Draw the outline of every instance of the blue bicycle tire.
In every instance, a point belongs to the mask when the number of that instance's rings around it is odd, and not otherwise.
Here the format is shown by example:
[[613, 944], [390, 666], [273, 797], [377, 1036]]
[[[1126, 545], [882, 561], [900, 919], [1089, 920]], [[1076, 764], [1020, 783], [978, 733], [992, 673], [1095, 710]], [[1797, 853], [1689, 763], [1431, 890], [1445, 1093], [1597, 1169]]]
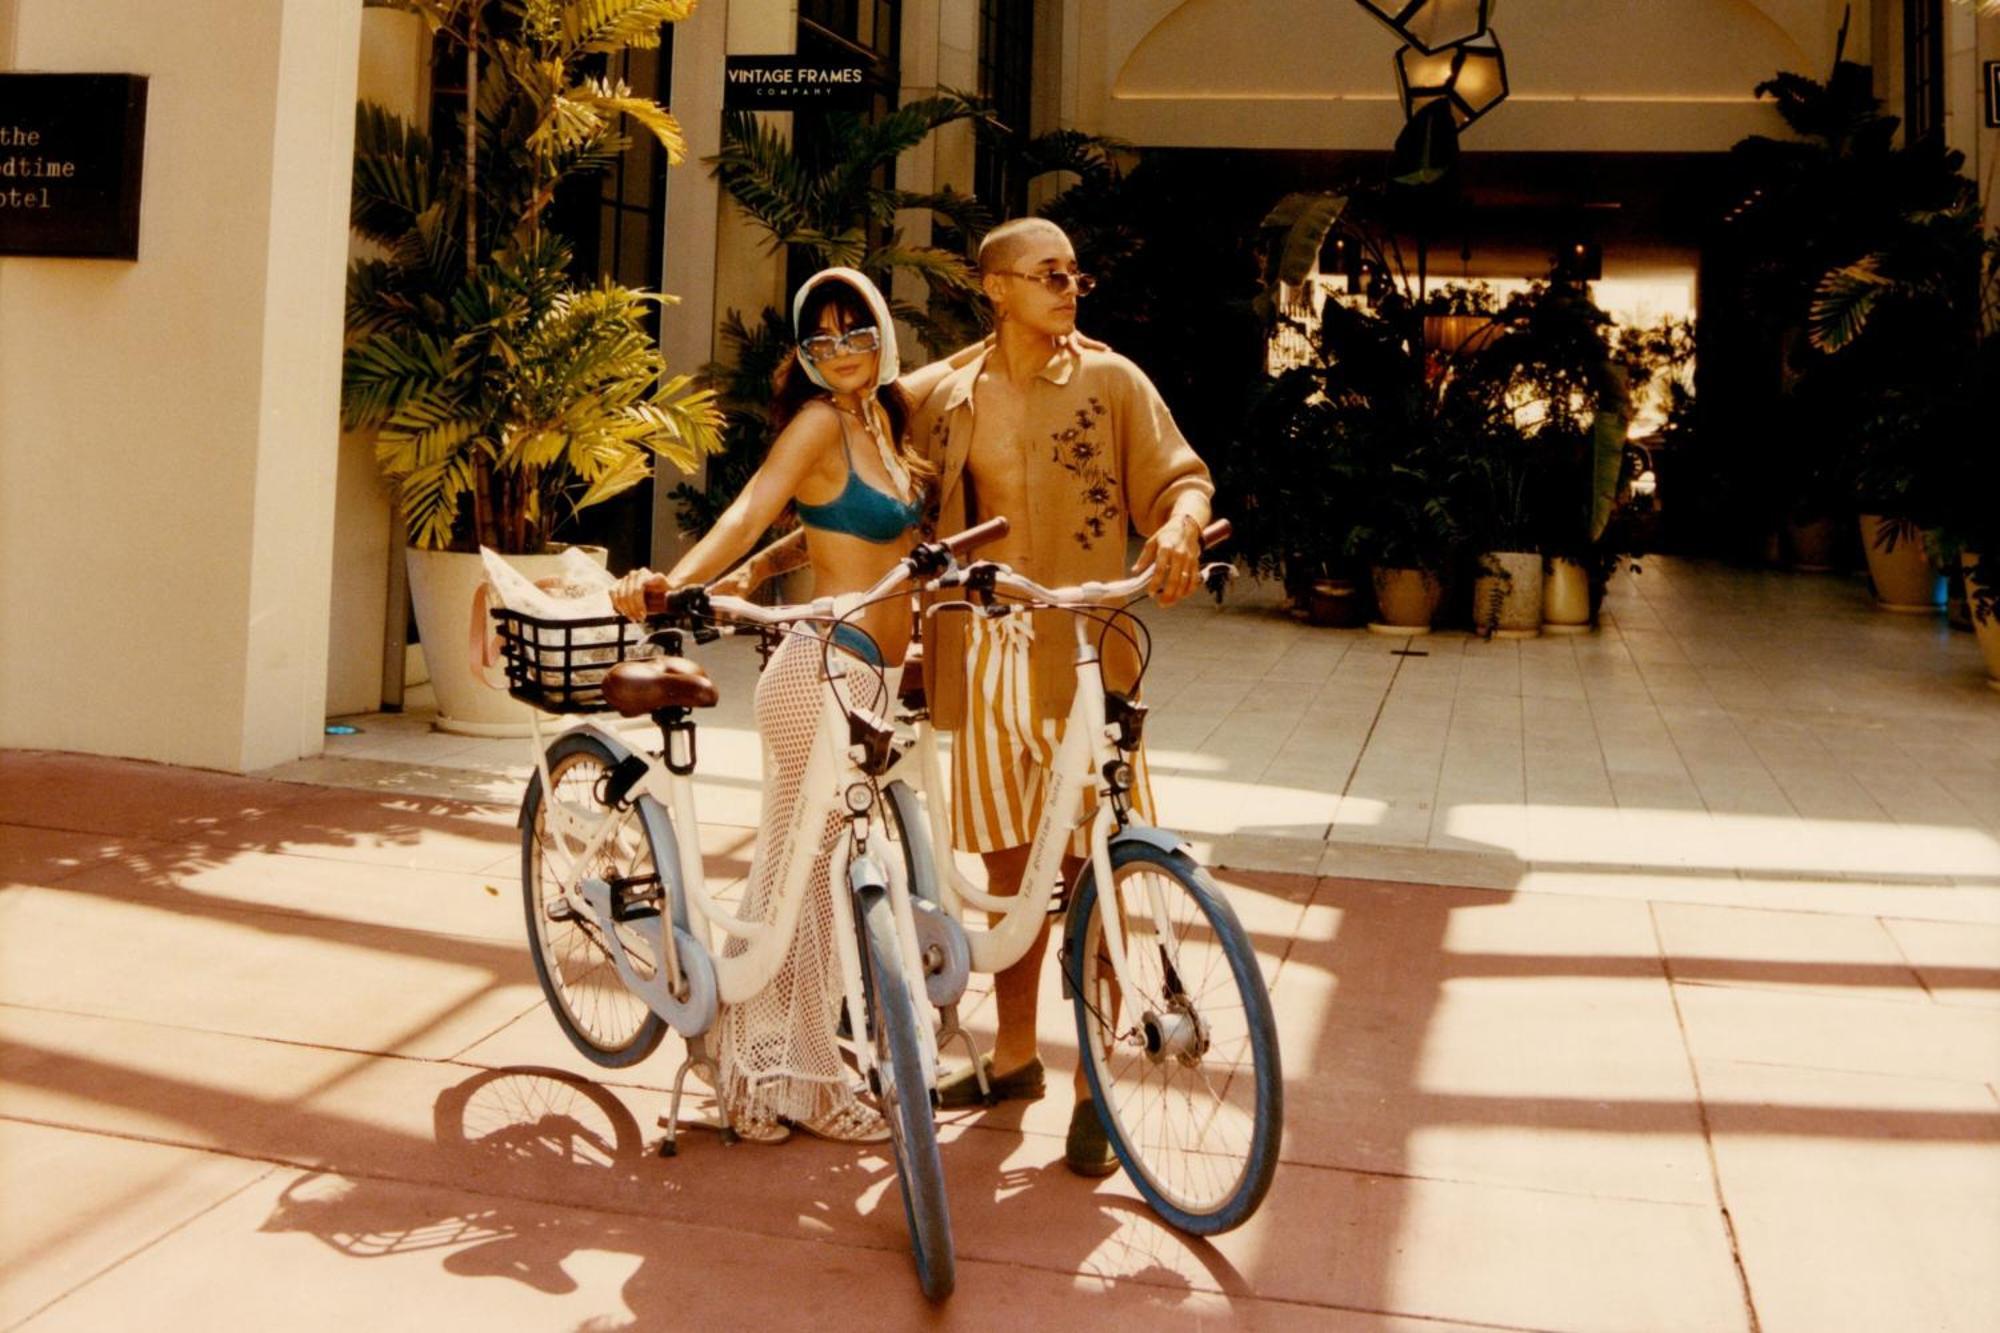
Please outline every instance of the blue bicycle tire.
[[929, 1086], [924, 1082], [916, 1004], [905, 978], [893, 909], [886, 888], [868, 885], [857, 893], [857, 912], [864, 941], [881, 1110], [888, 1123], [909, 1236], [922, 1290], [928, 1299], [940, 1302], [955, 1286], [955, 1251]]
[[[1273, 1011], [1251, 943], [1231, 905], [1203, 869], [1187, 856], [1142, 843], [1115, 843], [1111, 850], [1114, 880], [1125, 870], [1156, 872], [1187, 895], [1228, 965], [1229, 987], [1241, 1000], [1242, 1041], [1250, 1066], [1247, 1087], [1254, 1101], [1248, 1116], [1249, 1130], [1240, 1169], [1226, 1178], [1213, 1199], [1196, 1199], [1176, 1188], [1134, 1128], [1139, 1112], [1130, 1105], [1135, 1094], [1107, 1087], [1105, 1064], [1110, 1059], [1099, 1015], [1116, 1006], [1113, 1034], [1135, 1014], [1170, 1008], [1161, 995], [1148, 994], [1144, 1011], [1129, 1009], [1130, 997], [1107, 1000], [1108, 967], [1100, 974], [1097, 953], [1099, 893], [1092, 868], [1085, 866], [1067, 919], [1063, 960], [1076, 1015], [1080, 1055], [1101, 1123], [1124, 1170], [1146, 1201], [1166, 1222], [1191, 1235], [1215, 1235], [1242, 1225], [1262, 1202], [1276, 1172], [1283, 1116], [1283, 1085]], [[1198, 1074], [1210, 1072], [1171, 1057], [1152, 1059], [1149, 1045], [1125, 1037], [1127, 1066], [1161, 1071], [1161, 1081], [1174, 1077], [1174, 1065]], [[1229, 1011], [1230, 1005], [1205, 1005], [1211, 1019]], [[1209, 1115], [1205, 1125], [1211, 1129], [1223, 1119], [1219, 1111]], [[1233, 1086], [1234, 1073], [1223, 1073], [1224, 1088]]]

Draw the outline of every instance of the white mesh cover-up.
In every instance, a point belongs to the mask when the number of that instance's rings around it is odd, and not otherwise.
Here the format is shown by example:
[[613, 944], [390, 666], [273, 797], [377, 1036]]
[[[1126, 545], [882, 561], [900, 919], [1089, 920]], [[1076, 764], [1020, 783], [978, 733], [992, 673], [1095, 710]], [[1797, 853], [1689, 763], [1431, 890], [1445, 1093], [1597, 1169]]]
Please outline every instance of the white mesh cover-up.
[[[824, 698], [824, 644], [818, 637], [797, 633], [787, 637], [764, 669], [755, 693], [755, 719], [762, 739], [764, 798], [747, 891], [739, 912], [746, 919], [769, 923], [774, 917], [792, 856], [813, 856], [790, 948], [775, 978], [757, 995], [724, 1009], [719, 1022], [720, 1098], [730, 1121], [738, 1130], [764, 1128], [781, 1118], [797, 1122], [874, 1120], [874, 1111], [859, 1102], [836, 1041], [836, 1024], [844, 993], [834, 948], [830, 866], [836, 843], [846, 832], [846, 816], [836, 808], [815, 838], [809, 833], [793, 846], [789, 837]], [[841, 693], [865, 709], [878, 706], [882, 682], [873, 672], [836, 649], [832, 662], [848, 667]], [[732, 937], [724, 953], [732, 957], [749, 947], [745, 941]]]

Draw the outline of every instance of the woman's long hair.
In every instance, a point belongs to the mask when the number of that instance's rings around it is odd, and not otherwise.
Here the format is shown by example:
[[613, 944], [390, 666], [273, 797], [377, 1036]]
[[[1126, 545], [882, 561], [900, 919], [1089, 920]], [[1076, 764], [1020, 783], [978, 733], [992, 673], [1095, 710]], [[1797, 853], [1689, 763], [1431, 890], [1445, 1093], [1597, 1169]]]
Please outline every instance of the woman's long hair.
[[[888, 419], [895, 454], [910, 476], [913, 498], [928, 507], [931, 489], [937, 477], [937, 467], [911, 447], [907, 432], [913, 406], [902, 389], [892, 381], [876, 388], [875, 397]], [[845, 281], [829, 280], [817, 284], [807, 295], [800, 313], [797, 333], [801, 338], [818, 329], [826, 309], [834, 310], [838, 327], [844, 330], [872, 323], [875, 317], [861, 293]], [[803, 351], [796, 346], [775, 374], [769, 416], [773, 438], [784, 430], [810, 400], [829, 396], [829, 391], [812, 381], [801, 363]]]

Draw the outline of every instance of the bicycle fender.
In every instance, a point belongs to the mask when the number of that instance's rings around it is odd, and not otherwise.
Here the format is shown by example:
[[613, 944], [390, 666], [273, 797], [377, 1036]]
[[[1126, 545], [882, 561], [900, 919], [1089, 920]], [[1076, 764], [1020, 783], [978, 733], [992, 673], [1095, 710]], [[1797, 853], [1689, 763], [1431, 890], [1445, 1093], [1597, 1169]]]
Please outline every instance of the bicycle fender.
[[935, 904], [938, 900], [936, 864], [929, 836], [929, 826], [914, 790], [905, 782], [897, 780], [883, 786], [883, 795], [894, 807], [900, 820], [914, 869], [914, 880], [909, 886], [912, 897]]
[[[587, 735], [595, 739], [611, 752], [616, 763], [624, 763], [634, 758], [634, 752], [624, 742], [611, 732], [594, 724], [587, 724], [564, 733], [551, 742], [549, 750], [553, 750], [571, 737]], [[528, 803], [524, 800], [517, 815], [516, 828], [525, 828]], [[530, 774], [528, 781], [529, 787], [540, 788], [540, 772], [536, 771]]]
[[1192, 851], [1185, 840], [1176, 833], [1143, 823], [1132, 822], [1112, 837], [1109, 844], [1114, 847], [1126, 843], [1136, 843], [1150, 846], [1165, 853], [1192, 856]]
[[[682, 878], [677, 832], [665, 809], [655, 801], [648, 799], [637, 804], [636, 810], [646, 827], [658, 858], [664, 862], [655, 868], [668, 892], [672, 923], [677, 930], [690, 931], [689, 915]], [[619, 765], [634, 760], [635, 752], [607, 730], [588, 724], [559, 736], [548, 749], [552, 752], [572, 738], [587, 736], [603, 746]], [[524, 829], [529, 802], [525, 795], [515, 824]], [[534, 772], [528, 778], [528, 790], [540, 790], [540, 772]]]

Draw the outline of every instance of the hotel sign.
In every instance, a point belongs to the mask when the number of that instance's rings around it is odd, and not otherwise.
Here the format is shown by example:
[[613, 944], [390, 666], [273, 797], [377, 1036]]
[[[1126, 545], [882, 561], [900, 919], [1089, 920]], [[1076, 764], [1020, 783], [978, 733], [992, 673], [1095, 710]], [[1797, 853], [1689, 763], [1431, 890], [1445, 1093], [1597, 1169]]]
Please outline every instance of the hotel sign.
[[0, 254], [137, 259], [147, 82], [146, 76], [102, 74], [53, 74], [0, 72]]
[[866, 63], [858, 60], [818, 60], [779, 55], [727, 56], [725, 65], [724, 110], [858, 110], [867, 108], [873, 92]]

